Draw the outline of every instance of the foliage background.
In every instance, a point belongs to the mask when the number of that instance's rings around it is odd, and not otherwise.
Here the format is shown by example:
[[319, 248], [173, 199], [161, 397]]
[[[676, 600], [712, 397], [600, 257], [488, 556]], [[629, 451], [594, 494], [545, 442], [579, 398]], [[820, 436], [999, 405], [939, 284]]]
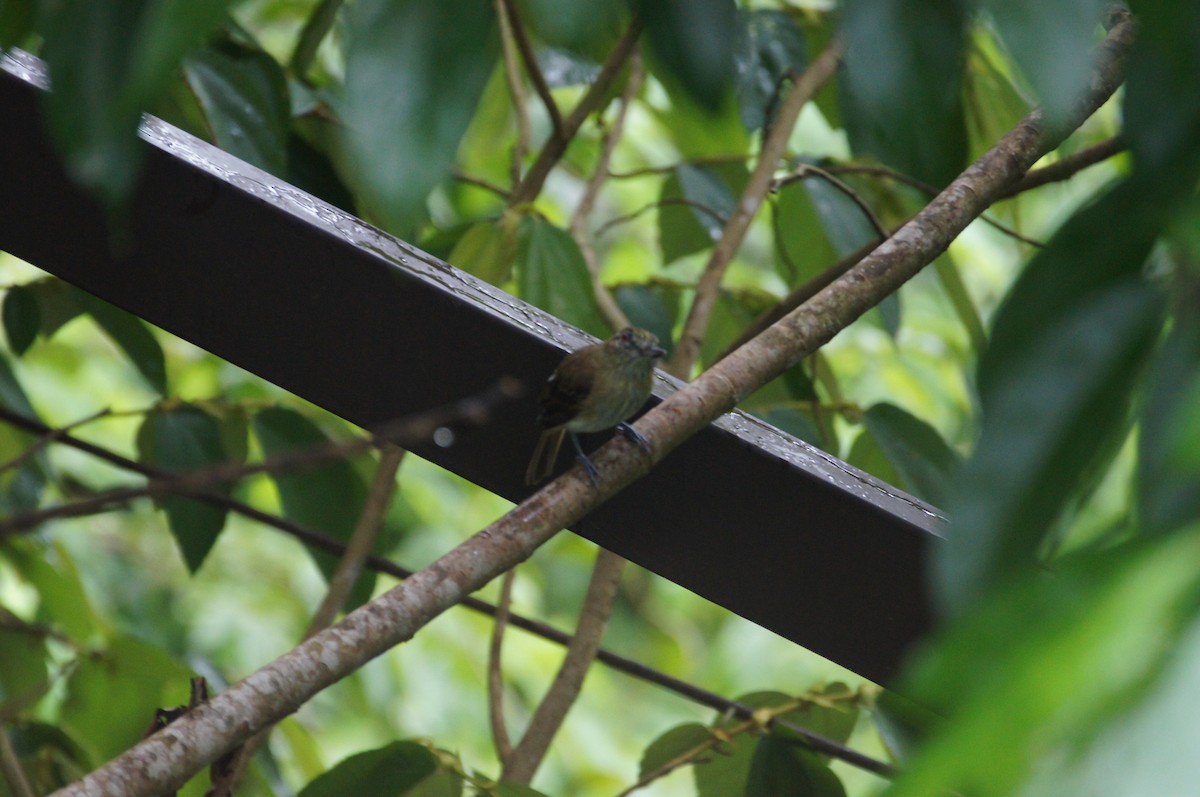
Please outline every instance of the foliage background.
[[[1070, 137], [1048, 163], [1122, 134], [1133, 151], [996, 206], [989, 214], [1046, 249], [975, 222], [935, 264], [789, 374], [746, 400], [744, 409], [970, 521], [936, 565], [948, 630], [909, 674], [911, 692], [942, 713], [940, 723], [909, 716], [855, 676], [642, 571], [627, 573], [605, 646], [728, 697], [766, 689], [796, 695], [848, 683], [849, 746], [908, 765], [889, 793], [1133, 793], [1187, 781], [1195, 735], [1190, 718], [1168, 710], [1188, 695], [1196, 611], [1194, 308], [1197, 44], [1182, 39], [1197, 14], [1184, 3], [1144, 2], [1129, 88]], [[567, 231], [631, 81], [628, 67], [532, 196], [512, 195], [514, 163], [526, 175], [555, 124], [524, 77], [514, 103], [494, 8], [481, 2], [233, 2], [6, 2], [0, 8], [0, 45], [20, 44], [47, 58], [55, 87], [45, 111], [71, 169], [109, 206], [116, 231], [139, 158], [132, 132], [144, 108], [598, 335], [610, 320], [590, 289], [598, 278], [631, 320], [676, 338], [724, 216], [738, 203], [783, 71], [804, 69], [839, 30], [848, 43], [843, 70], [799, 115], [785, 168], [883, 167], [942, 186], [1040, 101], [1054, 121], [1084, 86], [1100, 3], [902, 3], [632, 3], [642, 18], [645, 81], [629, 101], [606, 181], [581, 237]], [[186, 703], [186, 677], [199, 672], [218, 689], [287, 650], [302, 636], [331, 564], [283, 536], [243, 520], [143, 502], [117, 512], [52, 523], [0, 544], [0, 718], [38, 792], [69, 782], [133, 744], [157, 708]], [[0, 400], [57, 428], [105, 411], [77, 432], [129, 457], [181, 469], [351, 434], [346, 424], [234, 367], [58, 283], [4, 255], [6, 353]], [[313, 779], [363, 750], [423, 758], [393, 741], [417, 738], [458, 755], [406, 794], [454, 793], [452, 783], [498, 775], [486, 717], [485, 659], [490, 622], [459, 609], [325, 693], [280, 726], [244, 788], [246, 794], [320, 793]], [[873, 238], [872, 225], [850, 195], [811, 173], [773, 193], [727, 271], [700, 358], [709, 365], [757, 313]], [[711, 712], [597, 666], [535, 783], [544, 794], [612, 794], [630, 785], [650, 743], [681, 722], [713, 722]], [[409, 456], [384, 528], [383, 552], [412, 569], [423, 565], [509, 508], [505, 502]], [[629, 24], [626, 6], [517, 3], [564, 117]], [[346, 537], [363, 502], [373, 464], [365, 456], [296, 478], [253, 477], [233, 488], [238, 498]], [[593, 547], [562, 534], [519, 571], [513, 609], [570, 629], [586, 586]], [[7, 513], [137, 480], [66, 447], [53, 446], [3, 474]], [[778, 756], [763, 735], [752, 774], [738, 773], [748, 793], [879, 794], [886, 782], [835, 761], [836, 781], [801, 779], [814, 765]], [[512, 724], [520, 727], [559, 662], [559, 649], [514, 631], [506, 635], [505, 670]], [[920, 209], [928, 194], [896, 177], [851, 170], [837, 175], [889, 230]], [[720, 765], [697, 764], [650, 785], [644, 794], [721, 794]], [[1023, 570], [1036, 554], [1061, 573], [1047, 585]], [[17, 456], [33, 439], [3, 426], [5, 456]], [[307, 63], [294, 60], [307, 29], [321, 35]], [[1026, 429], [1029, 447], [1010, 445]]]

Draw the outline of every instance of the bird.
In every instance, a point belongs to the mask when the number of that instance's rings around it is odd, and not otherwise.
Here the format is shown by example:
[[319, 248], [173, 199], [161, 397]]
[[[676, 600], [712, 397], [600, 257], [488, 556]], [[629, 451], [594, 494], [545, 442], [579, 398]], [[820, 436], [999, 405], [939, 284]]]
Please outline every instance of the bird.
[[614, 427], [645, 451], [649, 450], [648, 441], [626, 422], [645, 402], [650, 395], [654, 368], [666, 353], [653, 333], [637, 327], [626, 327], [602, 342], [584, 347], [567, 355], [550, 376], [541, 394], [538, 421], [541, 433], [526, 472], [526, 484], [533, 486], [545, 480], [553, 470], [564, 436], [569, 435], [577, 453], [577, 459], [594, 487], [598, 487], [598, 472], [580, 445], [577, 434], [602, 431]]

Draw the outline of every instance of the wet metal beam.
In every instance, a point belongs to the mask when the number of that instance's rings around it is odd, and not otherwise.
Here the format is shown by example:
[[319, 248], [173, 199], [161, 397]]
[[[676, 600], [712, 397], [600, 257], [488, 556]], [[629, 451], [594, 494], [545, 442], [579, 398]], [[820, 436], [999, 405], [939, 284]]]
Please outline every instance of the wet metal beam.
[[[0, 248], [137, 315], [363, 427], [475, 394], [507, 373], [537, 389], [565, 350], [586, 342], [572, 329], [518, 300], [159, 120], [148, 118], [141, 132], [148, 156], [130, 213], [128, 243], [114, 250], [101, 210], [69, 181], [48, 142], [37, 107], [45, 73], [37, 59], [18, 53], [0, 58]], [[905, 651], [931, 626], [923, 560], [941, 519], [931, 507], [747, 415], [731, 413], [677, 449], [659, 467], [579, 523], [575, 532], [775, 632], [877, 682], [889, 683]], [[512, 501], [530, 493], [521, 480], [534, 440], [535, 399], [506, 406], [487, 427], [463, 431], [449, 448], [430, 446], [415, 452]], [[659, 396], [673, 388], [664, 377]]]

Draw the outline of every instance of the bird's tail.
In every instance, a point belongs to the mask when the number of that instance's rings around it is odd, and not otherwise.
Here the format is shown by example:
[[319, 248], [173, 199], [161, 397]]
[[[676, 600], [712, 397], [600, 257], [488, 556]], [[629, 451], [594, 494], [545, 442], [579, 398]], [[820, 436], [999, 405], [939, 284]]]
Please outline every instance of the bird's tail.
[[527, 485], [535, 485], [545, 480], [552, 473], [566, 430], [560, 427], [542, 432], [528, 466], [525, 479]]

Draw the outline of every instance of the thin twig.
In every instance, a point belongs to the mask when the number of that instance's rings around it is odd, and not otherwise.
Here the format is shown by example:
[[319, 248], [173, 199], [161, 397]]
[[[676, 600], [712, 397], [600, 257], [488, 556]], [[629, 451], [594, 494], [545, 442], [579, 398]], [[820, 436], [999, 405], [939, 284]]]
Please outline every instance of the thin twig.
[[[307, 639], [332, 624], [345, 605], [362, 572], [364, 565], [377, 538], [396, 487], [396, 475], [406, 450], [393, 445], [384, 445], [382, 449], [374, 480], [349, 541], [329, 581], [325, 596], [312, 617], [303, 638]], [[243, 744], [222, 768], [221, 775], [213, 784], [206, 797], [232, 797], [236, 787], [242, 780], [250, 761], [261, 746], [266, 743], [275, 725], [271, 725], [261, 730]]]
[[451, 177], [457, 181], [480, 188], [495, 194], [507, 201], [511, 197], [511, 192], [507, 189], [485, 179], [463, 173], [456, 170], [451, 173]]
[[[886, 177], [910, 186], [932, 197], [939, 193], [939, 189], [934, 185], [885, 166], [877, 165], [845, 164], [827, 166], [826, 170], [832, 174], [866, 174]], [[1011, 227], [985, 213], [980, 215], [979, 220], [1022, 243], [1039, 248], [1044, 248], [1044, 243], [1020, 233]], [[781, 186], [791, 181], [787, 177], [780, 181]], [[798, 174], [791, 179], [803, 179], [806, 175]]]
[[7, 462], [0, 464], [0, 473], [18, 467], [47, 446], [69, 432], [70, 430], [104, 417], [111, 413], [110, 409], [105, 408], [63, 427], [52, 429], [41, 435], [33, 443]]
[[[746, 718], [753, 714], [753, 708], [602, 648], [597, 651], [597, 660], [614, 670], [636, 679], [659, 686], [683, 698], [721, 713]], [[196, 498], [242, 515], [250, 519], [288, 534], [304, 544], [337, 556], [344, 556], [347, 546], [341, 541], [291, 520], [270, 514], [221, 493], [208, 491], [195, 494]], [[57, 443], [72, 447], [119, 467], [153, 478], [166, 478], [170, 472], [136, 461], [68, 434], [57, 437]], [[571, 641], [571, 635], [540, 621], [509, 612], [507, 624], [564, 647]], [[24, 417], [0, 406], [0, 420], [36, 434], [47, 434], [54, 431], [38, 421]], [[380, 557], [368, 556], [365, 562], [368, 568], [402, 581], [414, 575], [412, 571]], [[460, 602], [460, 606], [493, 618], [500, 618], [501, 608], [469, 595]], [[845, 747], [822, 749], [823, 753], [858, 766], [855, 751]], [[876, 771], [875, 766], [887, 766], [879, 762], [868, 762], [866, 768]]]
[[570, 641], [563, 661], [554, 680], [536, 709], [522, 737], [504, 766], [502, 777], [504, 781], [527, 785], [543, 759], [553, 739], [582, 688], [583, 681], [599, 649], [601, 639], [610, 617], [620, 579], [626, 560], [615, 553], [601, 549], [598, 554], [575, 634]]
[[561, 135], [553, 135], [548, 138], [538, 156], [520, 184], [515, 187], [510, 202], [511, 207], [533, 201], [539, 194], [549, 173], [565, 152], [569, 141], [573, 138], [589, 115], [600, 108], [607, 98], [609, 90], [634, 50], [641, 31], [641, 21], [635, 17], [621, 37], [584, 96], [563, 122]]
[[515, 569], [506, 572], [501, 580], [499, 600], [495, 608], [493, 628], [490, 641], [487, 668], [487, 681], [489, 720], [494, 744], [501, 767], [507, 766], [513, 750], [505, 719], [502, 650], [503, 639], [509, 624], [513, 584], [515, 580]]
[[35, 793], [26, 775], [10, 739], [6, 728], [0, 725], [0, 768], [8, 785], [13, 797], [35, 797]]
[[818, 176], [853, 201], [858, 207], [876, 232], [880, 240], [885, 239], [888, 233], [882, 222], [858, 192], [843, 181], [837, 178], [832, 171], [810, 164], [802, 163], [797, 165], [790, 174], [773, 182], [771, 190], [777, 190], [795, 179], [803, 179], [810, 175]]
[[787, 143], [801, 109], [834, 74], [841, 57], [841, 44], [835, 38], [794, 82], [783, 101], [770, 133], [763, 142], [759, 158], [733, 214], [727, 222], [720, 238], [714, 247], [698, 284], [693, 302], [679, 339], [664, 369], [678, 378], [687, 380], [698, 356], [718, 295], [721, 282], [727, 267], [740, 245], [752, 221], [768, 192], [776, 168], [786, 149]]
[[322, 0], [309, 16], [302, 30], [289, 64], [292, 74], [298, 79], [307, 83], [307, 73], [323, 40], [335, 23], [338, 12], [344, 0]]
[[1119, 136], [1115, 136], [1064, 157], [1051, 164], [1031, 171], [1000, 195], [1000, 199], [1008, 198], [1023, 192], [1051, 183], [1068, 179], [1080, 171], [1116, 155], [1126, 149], [1126, 142]]
[[716, 165], [728, 163], [740, 163], [746, 161], [750, 156], [743, 154], [723, 154], [719, 155], [703, 156], [683, 159], [667, 165], [655, 165], [636, 168], [624, 171], [612, 171], [609, 176], [614, 179], [628, 179], [669, 174], [677, 170], [680, 166], [687, 165], [695, 166], [710, 165]]
[[596, 229], [595, 236], [600, 237], [617, 225], [630, 222], [650, 211], [655, 210], [668, 206], [687, 206], [707, 215], [717, 222], [723, 225], [727, 223], [727, 218], [717, 210], [698, 201], [680, 196], [667, 196], [649, 203], [631, 212], [609, 219]]
[[[500, 27], [503, 63], [517, 125], [517, 139], [510, 156], [510, 182], [513, 187], [519, 184], [525, 156], [529, 149], [532, 135], [524, 85], [521, 78], [517, 61], [516, 47], [509, 16], [506, 12], [504, 0], [495, 0], [496, 13]], [[511, 192], [506, 190], [502, 193], [507, 200], [510, 196]]]
[[0, 539], [50, 520], [95, 514], [116, 508], [135, 499], [147, 497], [156, 498], [170, 494], [192, 495], [215, 485], [237, 481], [257, 474], [287, 472], [353, 456], [388, 441], [404, 447], [429, 440], [439, 427], [461, 423], [478, 425], [486, 421], [495, 403], [520, 396], [522, 388], [518, 381], [507, 377], [485, 392], [448, 406], [396, 420], [380, 427], [372, 436], [332, 442], [306, 449], [282, 453], [253, 464], [227, 463], [213, 467], [172, 474], [140, 486], [110, 490], [70, 503], [0, 518]]
[[537, 60], [532, 44], [520, 19], [513, 0], [500, 0], [503, 17], [512, 36], [535, 90], [549, 114], [552, 126], [552, 136], [561, 138], [566, 136], [561, 114], [552, 96], [544, 75]]
[[644, 75], [640, 58], [636, 52], [630, 56], [630, 73], [614, 119], [603, 135], [600, 156], [569, 224], [570, 232], [582, 252], [590, 274], [597, 303], [600, 310], [606, 321], [615, 331], [631, 325], [629, 320], [600, 278], [600, 270], [592, 240], [587, 231], [588, 222], [600, 191], [607, 179], [612, 156], [624, 130], [624, 126], [628, 111], [640, 88]]

